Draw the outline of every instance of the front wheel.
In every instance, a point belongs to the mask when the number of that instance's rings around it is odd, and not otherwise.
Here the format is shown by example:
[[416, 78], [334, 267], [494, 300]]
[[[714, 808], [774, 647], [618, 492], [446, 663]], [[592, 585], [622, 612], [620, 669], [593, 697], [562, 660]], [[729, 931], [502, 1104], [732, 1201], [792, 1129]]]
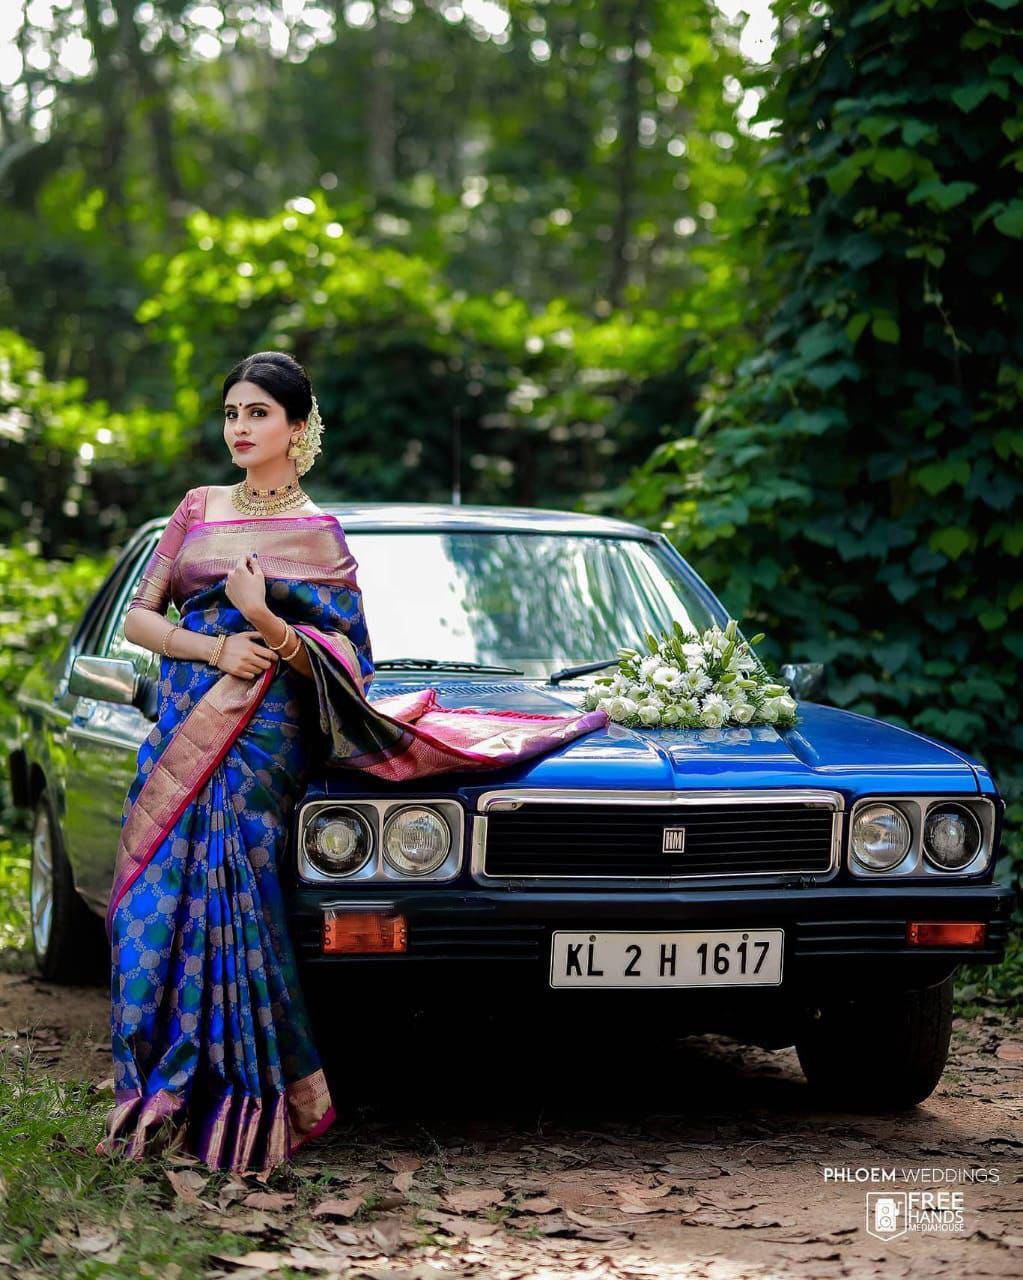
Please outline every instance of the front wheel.
[[109, 955], [102, 921], [88, 908], [74, 887], [72, 872], [63, 847], [59, 826], [49, 791], [45, 786], [37, 798], [33, 819], [29, 889], [32, 945], [38, 971], [43, 978], [53, 982], [83, 984], [100, 978]]
[[817, 1096], [844, 1109], [886, 1111], [912, 1107], [929, 1096], [937, 1086], [948, 1058], [953, 1012], [953, 976], [936, 986], [877, 995], [869, 998], [825, 1003], [803, 1022], [796, 1040], [797, 1055], [808, 1082]]

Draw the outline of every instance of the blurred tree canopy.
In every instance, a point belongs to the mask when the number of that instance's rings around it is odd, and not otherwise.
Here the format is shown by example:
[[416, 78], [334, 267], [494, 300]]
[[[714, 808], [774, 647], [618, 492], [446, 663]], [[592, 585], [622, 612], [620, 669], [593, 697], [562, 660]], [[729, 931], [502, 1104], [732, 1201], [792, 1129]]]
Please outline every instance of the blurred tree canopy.
[[[753, 160], [765, 144], [742, 125], [756, 105], [743, 85], [737, 28], [705, 0], [464, 0], [352, 0], [347, 4], [68, 0], [46, 8], [29, 4], [16, 37], [22, 74], [0, 88], [0, 188], [6, 233], [0, 246], [0, 325], [39, 354], [41, 375], [76, 394], [95, 432], [90, 441], [54, 443], [42, 410], [0, 437], [10, 485], [2, 517], [7, 537], [27, 529], [47, 555], [73, 544], [106, 546], [141, 517], [167, 508], [193, 478], [196, 450], [216, 483], [237, 478], [221, 439], [220, 381], [249, 350], [284, 346], [308, 364], [330, 433], [311, 482], [321, 498], [449, 498], [456, 490], [463, 501], [616, 507], [626, 475], [657, 443], [691, 427], [703, 368], [716, 357], [710, 338], [740, 327], [751, 273], [745, 260], [721, 249], [728, 227], [744, 225]], [[152, 485], [149, 414], [177, 413], [177, 454]], [[108, 412], [122, 413], [128, 448], [113, 448], [104, 426]]]

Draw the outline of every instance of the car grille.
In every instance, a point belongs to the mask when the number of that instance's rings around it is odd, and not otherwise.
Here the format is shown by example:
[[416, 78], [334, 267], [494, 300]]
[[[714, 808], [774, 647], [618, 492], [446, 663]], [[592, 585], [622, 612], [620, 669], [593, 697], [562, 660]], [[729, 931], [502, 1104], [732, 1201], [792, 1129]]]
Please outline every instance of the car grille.
[[[597, 878], [673, 878], [826, 873], [833, 867], [834, 828], [841, 816], [828, 800], [796, 800], [765, 803], [626, 804], [591, 802], [523, 802], [517, 809], [492, 811], [486, 815], [486, 832], [481, 836], [483, 873], [488, 877]], [[684, 852], [661, 852], [664, 827], [685, 827]]]

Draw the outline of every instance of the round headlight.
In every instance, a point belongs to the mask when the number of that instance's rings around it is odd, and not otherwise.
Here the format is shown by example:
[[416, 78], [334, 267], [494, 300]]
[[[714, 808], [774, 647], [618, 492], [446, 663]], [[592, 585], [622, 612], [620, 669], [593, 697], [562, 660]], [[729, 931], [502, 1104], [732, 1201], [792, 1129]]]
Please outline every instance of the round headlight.
[[891, 869], [901, 862], [910, 848], [911, 840], [911, 831], [908, 820], [900, 810], [888, 804], [869, 804], [859, 811], [854, 822], [851, 839], [852, 854], [860, 865], [871, 871], [885, 871]]
[[451, 835], [447, 824], [441, 815], [427, 807], [409, 806], [399, 810], [388, 818], [384, 826], [382, 843], [385, 860], [395, 869], [408, 875], [423, 875], [434, 871], [445, 861], [451, 845]]
[[924, 822], [923, 837], [924, 854], [928, 862], [942, 870], [960, 870], [973, 860], [980, 848], [982, 841], [982, 831], [976, 815], [964, 805], [951, 803], [933, 805], [928, 811]]
[[306, 854], [313, 866], [326, 873], [339, 876], [349, 875], [359, 870], [369, 858], [372, 850], [372, 832], [366, 819], [355, 809], [332, 809], [316, 816], [306, 825], [304, 840]]

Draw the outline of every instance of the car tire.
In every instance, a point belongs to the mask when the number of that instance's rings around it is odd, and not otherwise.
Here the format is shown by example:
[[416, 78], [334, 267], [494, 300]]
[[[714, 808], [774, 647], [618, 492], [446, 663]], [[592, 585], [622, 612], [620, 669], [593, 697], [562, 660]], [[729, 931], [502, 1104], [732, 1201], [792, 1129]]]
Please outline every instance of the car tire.
[[36, 799], [32, 828], [29, 880], [30, 932], [33, 952], [39, 974], [48, 981], [79, 985], [99, 981], [105, 972], [109, 977], [109, 950], [102, 921], [91, 911], [76, 890], [50, 792], [45, 786]]
[[871, 1000], [834, 1001], [819, 1008], [801, 1024], [794, 1044], [808, 1083], [816, 1096], [845, 1110], [889, 1111], [910, 1108], [927, 1098], [937, 1086], [948, 1058], [953, 1012], [953, 975], [934, 987], [901, 991]]

